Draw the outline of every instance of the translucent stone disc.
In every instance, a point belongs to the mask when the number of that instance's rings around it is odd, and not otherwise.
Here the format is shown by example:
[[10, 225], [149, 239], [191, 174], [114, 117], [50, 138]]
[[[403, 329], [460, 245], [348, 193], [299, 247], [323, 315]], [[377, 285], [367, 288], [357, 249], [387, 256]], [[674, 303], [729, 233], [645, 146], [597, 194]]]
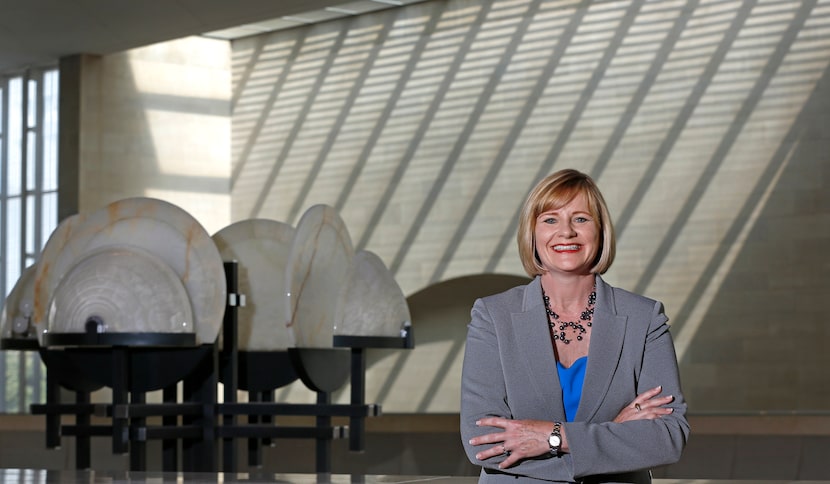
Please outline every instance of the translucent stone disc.
[[335, 330], [336, 335], [363, 336], [380, 336], [391, 337], [400, 336], [402, 328], [411, 324], [411, 318], [408, 306], [402, 291], [391, 273], [380, 258], [374, 253], [364, 250], [358, 250], [354, 257], [352, 281], [348, 284], [343, 321]]
[[350, 282], [354, 249], [347, 228], [334, 208], [324, 205], [314, 205], [306, 211], [298, 224], [289, 255], [286, 273], [287, 301], [286, 310], [287, 324], [294, 338], [294, 346], [301, 348], [332, 348], [334, 328], [342, 324], [344, 301], [347, 287]]
[[109, 246], [92, 251], [76, 263], [61, 280], [54, 292], [47, 319], [50, 332], [67, 333], [86, 333], [88, 323], [96, 324], [98, 332], [117, 333], [188, 333], [194, 331], [193, 317], [188, 295], [177, 274], [161, 259], [143, 250], [128, 246]]
[[212, 236], [224, 262], [235, 260], [238, 264], [238, 293], [245, 295], [245, 306], [237, 309], [238, 349], [245, 351], [285, 350], [294, 342], [286, 318], [288, 301], [282, 295], [286, 293], [285, 271], [295, 230], [288, 224], [266, 219], [248, 219], [229, 225]]

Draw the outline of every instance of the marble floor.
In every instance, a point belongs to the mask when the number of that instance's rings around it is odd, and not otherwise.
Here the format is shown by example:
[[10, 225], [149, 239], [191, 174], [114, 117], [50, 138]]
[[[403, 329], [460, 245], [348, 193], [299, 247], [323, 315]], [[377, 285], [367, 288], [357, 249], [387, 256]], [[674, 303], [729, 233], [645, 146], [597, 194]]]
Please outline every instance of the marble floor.
[[[269, 483], [304, 484], [308, 483], [357, 484], [404, 484], [408, 483], [451, 484], [476, 484], [477, 477], [437, 476], [316, 474], [270, 474], [232, 473], [173, 473], [127, 472], [73, 471], [55, 471], [28, 469], [0, 469], [0, 483], [37, 484], [67, 483], [71, 484], [146, 483]], [[762, 482], [766, 484], [830, 484], [830, 481], [756, 480], [667, 479], [655, 479], [653, 484], [746, 484]]]
[[304, 484], [308, 483], [357, 484], [372, 484], [439, 483], [473, 484], [477, 482], [476, 477], [424, 476], [381, 475], [304, 474], [198, 473], [118, 472], [83, 471], [55, 471], [24, 469], [0, 469], [0, 483], [38, 484], [67, 483], [71, 484], [146, 483], [266, 483]]

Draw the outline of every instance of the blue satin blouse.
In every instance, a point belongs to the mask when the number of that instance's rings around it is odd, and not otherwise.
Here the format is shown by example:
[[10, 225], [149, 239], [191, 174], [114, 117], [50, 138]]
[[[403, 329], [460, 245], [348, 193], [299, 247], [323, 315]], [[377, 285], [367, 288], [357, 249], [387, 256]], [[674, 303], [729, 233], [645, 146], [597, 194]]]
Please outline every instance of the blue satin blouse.
[[561, 363], [557, 362], [557, 368], [559, 379], [562, 389], [563, 400], [567, 421], [572, 422], [579, 407], [587, 362], [587, 355], [575, 361], [572, 366], [565, 368]]

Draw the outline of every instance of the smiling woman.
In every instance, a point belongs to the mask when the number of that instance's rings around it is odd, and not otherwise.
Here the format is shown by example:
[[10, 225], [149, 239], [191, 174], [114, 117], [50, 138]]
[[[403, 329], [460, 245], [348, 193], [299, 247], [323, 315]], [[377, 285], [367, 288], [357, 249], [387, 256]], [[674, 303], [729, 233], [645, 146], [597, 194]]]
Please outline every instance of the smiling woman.
[[614, 287], [603, 281], [600, 275], [609, 268], [614, 258], [615, 242], [613, 228], [604, 199], [591, 177], [569, 168], [546, 177], [530, 192], [521, 212], [518, 238], [520, 257], [532, 282], [474, 302], [462, 370], [461, 435], [470, 462], [482, 466], [480, 482], [507, 482], [543, 480], [573, 482], [588, 478], [592, 482], [651, 482], [650, 468], [678, 461], [689, 434], [673, 343], [661, 303]]
[[585, 194], [579, 193], [564, 206], [546, 211], [538, 215], [534, 232], [536, 243], [536, 258], [543, 267], [549, 267], [552, 275], [560, 273], [565, 274], [583, 271], [590, 271], [595, 264], [599, 247], [599, 227], [595, 218], [591, 213]]
[[588, 177], [575, 170], [567, 169], [552, 174], [537, 184], [528, 196], [520, 215], [518, 235], [519, 254], [526, 272], [534, 276], [545, 271], [538, 254], [536, 244], [538, 235], [536, 231], [539, 222], [549, 225], [562, 224], [562, 217], [568, 215], [577, 216], [575, 220], [567, 219], [568, 224], [578, 223], [582, 227], [589, 225], [602, 236], [596, 242], [600, 244], [591, 272], [603, 274], [610, 268], [615, 256], [615, 234], [609, 211], [602, 195], [595, 183]]

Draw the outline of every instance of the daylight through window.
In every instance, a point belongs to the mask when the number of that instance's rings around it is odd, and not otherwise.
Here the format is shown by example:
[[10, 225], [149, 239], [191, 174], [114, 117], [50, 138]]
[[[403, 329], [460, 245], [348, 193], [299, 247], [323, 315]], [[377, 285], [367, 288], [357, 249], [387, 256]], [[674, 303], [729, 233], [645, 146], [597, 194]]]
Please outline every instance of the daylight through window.
[[[58, 69], [32, 70], [26, 72], [0, 76], [0, 268], [2, 275], [0, 282], [4, 299], [15, 286], [24, 270], [35, 263], [45, 242], [57, 223]], [[29, 404], [42, 402], [45, 394], [44, 369], [37, 351], [0, 350], [0, 413], [28, 412]]]

